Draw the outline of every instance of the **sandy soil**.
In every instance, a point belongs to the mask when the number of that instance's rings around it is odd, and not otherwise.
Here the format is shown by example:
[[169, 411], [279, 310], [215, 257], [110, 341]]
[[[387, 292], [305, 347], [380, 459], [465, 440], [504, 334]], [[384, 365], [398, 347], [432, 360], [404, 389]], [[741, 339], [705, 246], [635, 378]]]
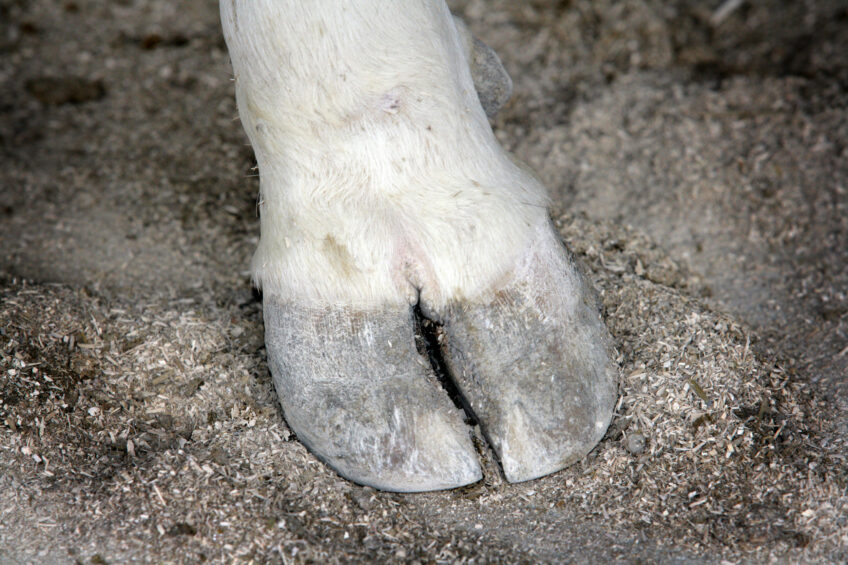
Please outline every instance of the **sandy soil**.
[[485, 478], [480, 484], [450, 492], [398, 496], [355, 486], [332, 473], [301, 446], [281, 418], [264, 360], [260, 299], [250, 288], [247, 265], [258, 234], [255, 161], [238, 122], [215, 1], [0, 1], [0, 563], [277, 563], [363, 561], [454, 562], [847, 562], [848, 554], [848, 2], [838, 2], [476, 1], [450, 3], [478, 35], [498, 51], [515, 83], [515, 96], [494, 121], [500, 140], [536, 170], [549, 188], [558, 228], [599, 289], [622, 366], [621, 399], [608, 435], [586, 460], [553, 476], [520, 485], [507, 485], [482, 441]]

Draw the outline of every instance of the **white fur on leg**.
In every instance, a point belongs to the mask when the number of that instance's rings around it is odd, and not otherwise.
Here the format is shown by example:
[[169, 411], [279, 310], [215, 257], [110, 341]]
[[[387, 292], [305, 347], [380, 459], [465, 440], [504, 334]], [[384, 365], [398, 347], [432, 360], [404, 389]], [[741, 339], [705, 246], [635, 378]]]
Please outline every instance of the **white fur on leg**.
[[420, 0], [304, 2], [300, 0], [221, 0], [224, 31], [233, 62], [240, 115], [256, 152], [261, 178], [261, 240], [253, 262], [254, 277], [268, 294], [306, 304], [342, 304], [365, 307], [388, 303], [415, 302], [419, 296], [431, 309], [440, 309], [449, 299], [474, 298], [501, 279], [547, 215], [542, 187], [515, 164], [496, 142], [476, 95], [457, 29], [445, 3]]

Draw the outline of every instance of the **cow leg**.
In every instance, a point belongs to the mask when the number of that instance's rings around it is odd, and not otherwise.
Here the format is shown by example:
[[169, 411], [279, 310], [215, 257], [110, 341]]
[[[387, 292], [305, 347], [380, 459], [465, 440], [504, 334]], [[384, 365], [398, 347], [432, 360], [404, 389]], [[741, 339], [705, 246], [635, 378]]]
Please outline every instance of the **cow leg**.
[[[262, 286], [269, 365], [287, 420], [302, 442], [341, 474], [357, 482], [389, 490], [416, 491], [455, 487], [480, 479], [480, 471], [461, 411], [453, 406], [414, 343], [414, 308], [443, 325], [443, 358], [467, 406], [480, 423], [510, 482], [525, 480], [558, 470], [585, 454], [601, 438], [610, 420], [615, 398], [615, 368], [610, 359], [610, 341], [589, 288], [558, 239], [548, 219], [544, 189], [497, 145], [480, 102], [488, 98], [502, 104], [503, 74], [487, 55], [474, 56], [474, 47], [442, 2], [360, 0], [311, 3], [294, 0], [221, 0], [222, 21], [234, 68], [240, 117], [256, 153], [261, 177], [261, 238], [253, 263], [254, 278]], [[468, 65], [483, 60], [487, 69], [473, 77]]]

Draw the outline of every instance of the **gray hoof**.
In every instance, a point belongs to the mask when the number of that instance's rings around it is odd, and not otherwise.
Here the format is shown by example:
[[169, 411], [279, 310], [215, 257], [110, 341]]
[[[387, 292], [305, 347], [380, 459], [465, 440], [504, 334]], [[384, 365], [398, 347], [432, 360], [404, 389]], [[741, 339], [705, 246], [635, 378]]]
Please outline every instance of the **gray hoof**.
[[408, 305], [366, 312], [342, 308], [309, 308], [282, 303], [265, 296], [264, 307], [268, 361], [286, 419], [300, 440], [317, 456], [343, 476], [357, 483], [389, 491], [412, 492], [454, 488], [478, 481], [482, 475], [462, 412], [453, 405], [438, 383], [428, 362], [415, 350], [412, 313]]
[[467, 26], [461, 18], [454, 16], [454, 20], [461, 39], [464, 44], [464, 51], [468, 60], [472, 78], [480, 102], [487, 116], [492, 119], [497, 113], [509, 100], [512, 94], [513, 84], [509, 75], [494, 50], [472, 35]]
[[558, 471], [586, 455], [602, 438], [611, 420], [617, 395], [617, 369], [611, 358], [611, 338], [600, 317], [593, 292], [551, 229], [520, 262], [514, 270], [515, 276], [484, 302], [458, 302], [449, 306], [444, 315], [445, 356], [458, 388], [499, 458], [506, 478], [511, 482], [525, 481]]

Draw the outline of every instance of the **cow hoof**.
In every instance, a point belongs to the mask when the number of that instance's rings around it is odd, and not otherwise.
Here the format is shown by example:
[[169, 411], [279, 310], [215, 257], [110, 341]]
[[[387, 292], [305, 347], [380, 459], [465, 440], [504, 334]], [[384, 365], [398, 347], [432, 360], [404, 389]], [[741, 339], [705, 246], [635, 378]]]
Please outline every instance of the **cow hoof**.
[[593, 292], [554, 233], [552, 226], [546, 225], [512, 270], [510, 277], [480, 299], [457, 301], [447, 307], [444, 314], [444, 355], [457, 386], [500, 460], [506, 479], [511, 482], [525, 481], [557, 471], [583, 457], [600, 441], [610, 423], [617, 395], [617, 369], [612, 360], [611, 338], [600, 316]]
[[479, 481], [482, 475], [462, 411], [455, 407], [441, 388], [429, 364], [417, 351], [414, 342], [412, 310], [408, 305], [369, 311], [356, 311], [345, 308], [308, 308], [278, 301], [265, 295], [264, 308], [268, 361], [286, 419], [301, 441], [316, 455], [343, 476], [357, 483], [389, 491], [414, 492], [453, 488]]
[[[553, 473], [582, 458], [600, 441], [610, 423], [616, 399], [617, 369], [612, 360], [612, 341], [599, 313], [594, 293], [547, 222], [540, 227], [533, 241], [496, 285], [469, 298], [456, 299], [437, 309], [423, 302], [422, 310], [441, 320], [440, 339], [434, 342], [443, 365], [471, 417], [475, 418], [499, 459], [507, 481], [520, 482]], [[414, 338], [415, 312], [406, 304], [367, 310], [339, 307], [307, 307], [265, 295], [264, 308], [269, 367], [287, 420], [304, 445], [341, 475], [357, 483], [389, 491], [412, 492], [453, 488], [479, 481], [481, 472], [462, 411], [454, 406], [439, 383], [430, 362], [416, 348]]]

